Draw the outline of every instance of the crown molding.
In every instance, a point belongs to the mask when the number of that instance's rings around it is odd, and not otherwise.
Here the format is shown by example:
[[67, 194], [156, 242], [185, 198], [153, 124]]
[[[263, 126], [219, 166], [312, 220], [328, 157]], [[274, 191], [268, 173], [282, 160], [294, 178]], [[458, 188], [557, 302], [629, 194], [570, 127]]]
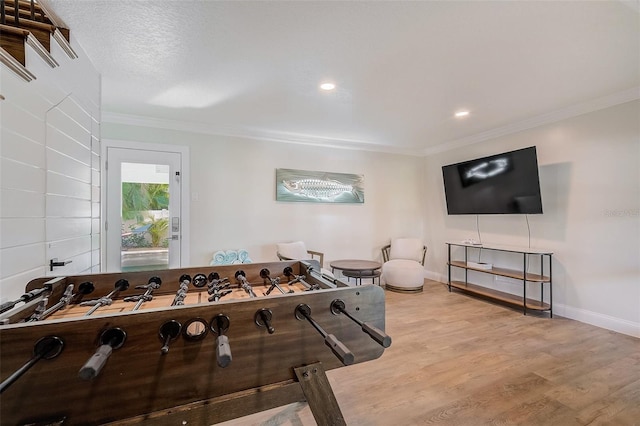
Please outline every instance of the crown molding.
[[421, 149], [401, 148], [364, 141], [357, 140], [325, 137], [292, 132], [288, 132], [246, 127], [216, 126], [204, 123], [170, 120], [110, 112], [102, 110], [102, 123], [108, 123], [155, 128], [219, 136], [246, 138], [274, 142], [323, 147], [328, 148], [366, 151], [415, 156], [423, 156]]
[[467, 146], [481, 142], [548, 124], [571, 118], [639, 99], [640, 99], [640, 86], [574, 105], [504, 126], [458, 139], [445, 142], [423, 150], [423, 155], [427, 156]]

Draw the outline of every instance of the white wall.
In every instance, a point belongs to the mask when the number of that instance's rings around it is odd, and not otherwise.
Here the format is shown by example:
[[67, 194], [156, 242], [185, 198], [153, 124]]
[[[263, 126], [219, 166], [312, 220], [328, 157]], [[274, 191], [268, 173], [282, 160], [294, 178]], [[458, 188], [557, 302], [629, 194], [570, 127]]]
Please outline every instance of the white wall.
[[[422, 158], [417, 157], [269, 142], [238, 138], [206, 135], [103, 123], [103, 138], [133, 141], [189, 145], [191, 169], [191, 265], [208, 265], [215, 250], [246, 248], [254, 262], [277, 260], [275, 246], [276, 242], [304, 240], [308, 248], [325, 253], [325, 267], [332, 260], [343, 258], [381, 259], [380, 249], [393, 237], [414, 235], [419, 237], [423, 235], [424, 213], [423, 202], [425, 193]], [[275, 201], [275, 168], [285, 168], [346, 173], [363, 174], [365, 179], [365, 204], [340, 204], [284, 203]]]
[[[100, 82], [98, 74], [72, 39], [72, 46], [81, 57], [71, 60], [55, 42], [51, 42], [51, 54], [61, 66], [52, 69], [28, 46], [26, 66], [36, 77], [36, 81], [24, 82], [4, 66], [0, 66], [0, 91], [5, 99], [0, 102], [0, 301], [14, 300], [24, 292], [25, 286], [31, 279], [48, 275], [59, 275], [100, 271], [100, 231], [99, 221], [100, 179], [99, 152]], [[73, 260], [68, 266], [49, 271], [49, 259], [54, 257], [62, 261]]]
[[[554, 312], [560, 315], [640, 337], [640, 103], [635, 101], [469, 146], [429, 156], [425, 159], [428, 201], [426, 205], [426, 240], [431, 248], [426, 267], [434, 277], [446, 282], [446, 240], [479, 239], [475, 215], [447, 216], [441, 170], [443, 165], [529, 146], [537, 146], [544, 215], [528, 215], [531, 235], [531, 247], [548, 249], [554, 251], [553, 276]], [[519, 215], [488, 215], [477, 217], [482, 242], [529, 246], [526, 217]], [[481, 260], [489, 262], [508, 262], [515, 268], [521, 267], [521, 261], [483, 251]], [[477, 277], [484, 285], [515, 291], [519, 285], [495, 281], [491, 276]]]

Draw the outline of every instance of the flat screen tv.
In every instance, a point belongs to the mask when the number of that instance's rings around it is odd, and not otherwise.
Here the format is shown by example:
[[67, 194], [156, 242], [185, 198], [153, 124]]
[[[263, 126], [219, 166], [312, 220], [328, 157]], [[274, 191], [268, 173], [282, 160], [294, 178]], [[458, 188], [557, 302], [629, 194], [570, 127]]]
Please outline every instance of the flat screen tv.
[[542, 214], [542, 205], [537, 162], [536, 146], [526, 148], [454, 164], [447, 165], [442, 167], [447, 210], [449, 215], [478, 214]]

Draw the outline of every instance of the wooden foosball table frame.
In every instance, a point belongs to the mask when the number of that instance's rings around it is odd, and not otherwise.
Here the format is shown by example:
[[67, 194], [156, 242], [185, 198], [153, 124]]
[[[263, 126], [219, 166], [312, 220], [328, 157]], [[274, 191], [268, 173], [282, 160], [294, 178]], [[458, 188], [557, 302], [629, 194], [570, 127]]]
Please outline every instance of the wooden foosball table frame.
[[[385, 292], [378, 286], [349, 287], [346, 283], [319, 275], [320, 265], [313, 261], [276, 262], [125, 273], [112, 273], [35, 279], [26, 286], [26, 291], [47, 287], [41, 296], [0, 317], [0, 379], [4, 381], [32, 359], [40, 339], [54, 337], [62, 341], [62, 349], [55, 357], [39, 359], [0, 394], [2, 425], [97, 424], [213, 424], [298, 401], [307, 401], [318, 424], [346, 424], [324, 371], [378, 358], [392, 341], [383, 332], [385, 325]], [[41, 321], [26, 322], [43, 296], [48, 298], [50, 305], [58, 301], [71, 283], [77, 289], [82, 282], [91, 281], [96, 289], [83, 300], [100, 298], [112, 292], [117, 279], [127, 279], [131, 286], [118, 294], [110, 305], [101, 307], [89, 316], [83, 316], [91, 307], [72, 304]], [[233, 292], [218, 301], [208, 302], [207, 287], [190, 287], [183, 306], [171, 306], [183, 275], [208, 274], [214, 271], [230, 280]], [[112, 350], [100, 372], [89, 379], [78, 373], [104, 343], [104, 334], [115, 329], [122, 331], [127, 338]], [[144, 293], [135, 286], [146, 285], [151, 275], [160, 278], [163, 284], [153, 292], [153, 299], [143, 303], [138, 311], [132, 311], [134, 303], [121, 301], [124, 297]], [[259, 275], [264, 268], [271, 272], [271, 278], [280, 277], [285, 294], [275, 290], [266, 295], [269, 283]], [[235, 283], [234, 275], [239, 269], [243, 270], [257, 297], [251, 297]], [[227, 366], [220, 367], [218, 337], [221, 333], [226, 336], [230, 352]], [[180, 325], [180, 333], [173, 339], [163, 339], [159, 329], [172, 320]], [[287, 267], [318, 290], [310, 290], [301, 283], [289, 285], [283, 271]], [[364, 329], [376, 331], [385, 337], [384, 342], [373, 339]], [[270, 312], [269, 325], [259, 318], [262, 309]], [[226, 317], [225, 329], [215, 328], [219, 317]], [[336, 312], [336, 302], [345, 310]]]

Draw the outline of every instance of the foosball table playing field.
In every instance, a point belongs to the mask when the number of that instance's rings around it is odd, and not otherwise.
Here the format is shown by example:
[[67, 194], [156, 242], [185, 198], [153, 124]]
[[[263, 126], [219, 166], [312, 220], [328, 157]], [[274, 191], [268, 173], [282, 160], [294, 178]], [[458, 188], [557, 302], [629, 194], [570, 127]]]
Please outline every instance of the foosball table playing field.
[[385, 333], [385, 292], [378, 286], [349, 287], [345, 282], [322, 275], [319, 263], [311, 260], [213, 266], [126, 273], [110, 273], [34, 279], [27, 284], [23, 297], [0, 305], [0, 417], [3, 425], [144, 424], [204, 425], [217, 423], [298, 401], [307, 401], [318, 425], [346, 425], [324, 371], [376, 359], [392, 341]]

